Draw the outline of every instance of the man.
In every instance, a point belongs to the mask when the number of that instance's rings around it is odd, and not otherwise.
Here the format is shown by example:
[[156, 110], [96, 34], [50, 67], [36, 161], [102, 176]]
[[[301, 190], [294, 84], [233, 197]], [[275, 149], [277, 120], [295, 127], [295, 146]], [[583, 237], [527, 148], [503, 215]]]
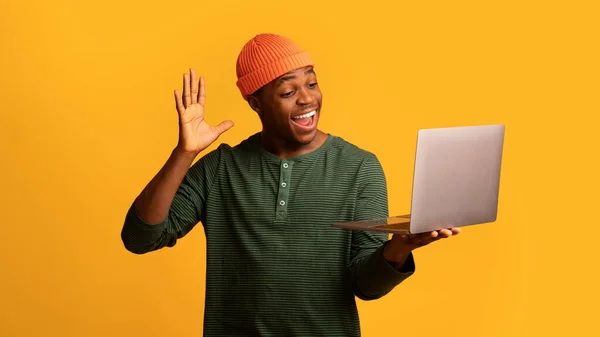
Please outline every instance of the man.
[[386, 234], [344, 230], [331, 227], [334, 222], [371, 219], [388, 216], [386, 182], [382, 168], [376, 156], [351, 144], [339, 137], [325, 133], [317, 128], [322, 106], [322, 97], [311, 56], [288, 38], [272, 34], [254, 36], [243, 48], [237, 60], [238, 89], [261, 120], [262, 130], [233, 147], [225, 144], [205, 154], [192, 166], [193, 160], [234, 124], [227, 120], [214, 127], [204, 121], [205, 85], [203, 78], [198, 79], [194, 69], [184, 76], [183, 96], [175, 90], [176, 105], [179, 116], [179, 141], [165, 165], [138, 196], [127, 214], [122, 233], [122, 239], [127, 249], [140, 254], [172, 246], [198, 223], [202, 223], [207, 241], [207, 273], [204, 336], [360, 336], [360, 327], [355, 299], [372, 300], [383, 296], [416, 271], [411, 251], [436, 240], [458, 234], [460, 229], [444, 230], [415, 236], [395, 235], [389, 242]]

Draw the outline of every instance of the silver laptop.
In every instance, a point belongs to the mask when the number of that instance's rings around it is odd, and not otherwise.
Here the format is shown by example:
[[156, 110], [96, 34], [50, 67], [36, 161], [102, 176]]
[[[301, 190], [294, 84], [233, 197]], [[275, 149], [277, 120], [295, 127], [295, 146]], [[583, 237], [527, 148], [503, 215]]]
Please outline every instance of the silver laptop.
[[497, 217], [500, 177], [505, 128], [502, 124], [423, 129], [418, 131], [415, 157], [411, 207], [410, 214], [394, 216], [388, 218], [333, 224], [334, 227], [352, 230], [363, 230], [396, 233], [415, 234], [448, 228], [495, 222]]

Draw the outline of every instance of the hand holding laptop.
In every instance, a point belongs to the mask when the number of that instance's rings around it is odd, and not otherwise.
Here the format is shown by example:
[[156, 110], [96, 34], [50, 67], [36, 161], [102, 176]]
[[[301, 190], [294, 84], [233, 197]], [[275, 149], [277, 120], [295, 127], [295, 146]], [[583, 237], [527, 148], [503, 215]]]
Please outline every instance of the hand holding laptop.
[[501, 165], [502, 159], [505, 128], [503, 124], [427, 129], [418, 131], [413, 180], [411, 210], [409, 214], [376, 219], [332, 224], [332, 226], [349, 230], [360, 230], [393, 233], [392, 239], [386, 244], [383, 253], [385, 259], [397, 269], [402, 269], [412, 251], [438, 240], [457, 235], [461, 232], [460, 227], [494, 222], [497, 216]]
[[433, 242], [453, 236], [455, 236], [461, 233], [461, 229], [457, 227], [458, 228], [445, 229], [430, 232], [415, 234], [393, 234], [392, 238], [385, 248], [383, 253], [386, 260], [397, 263], [403, 263], [410, 252], [416, 249], [427, 245]]
[[429, 232], [417, 234], [393, 234], [390, 244], [398, 245], [412, 251], [417, 248], [422, 247], [431, 243], [435, 241], [457, 235], [461, 233], [461, 229], [457, 227], [458, 228], [445, 229]]

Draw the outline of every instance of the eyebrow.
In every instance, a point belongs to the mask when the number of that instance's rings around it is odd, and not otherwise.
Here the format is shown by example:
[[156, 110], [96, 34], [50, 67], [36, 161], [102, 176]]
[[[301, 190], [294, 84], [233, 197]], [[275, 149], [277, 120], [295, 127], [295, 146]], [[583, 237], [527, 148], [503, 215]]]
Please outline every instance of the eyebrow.
[[[280, 78], [276, 87], [278, 87], [285, 83], [286, 82], [291, 80], [296, 79], [296, 76], [292, 74]], [[305, 75], [311, 74], [315, 74], [314, 70], [312, 67], [305, 71]]]

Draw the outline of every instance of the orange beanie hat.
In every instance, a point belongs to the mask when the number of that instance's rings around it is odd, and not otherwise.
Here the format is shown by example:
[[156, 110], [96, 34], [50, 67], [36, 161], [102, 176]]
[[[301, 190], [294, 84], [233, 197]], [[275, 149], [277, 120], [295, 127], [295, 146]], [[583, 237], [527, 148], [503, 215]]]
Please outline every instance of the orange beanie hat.
[[260, 34], [248, 41], [239, 54], [236, 67], [237, 77], [238, 78], [237, 85], [244, 99], [247, 100], [247, 96], [253, 93], [276, 78], [293, 70], [307, 66], [314, 66], [314, 63], [309, 53], [301, 49], [297, 44], [285, 37], [273, 34]]

